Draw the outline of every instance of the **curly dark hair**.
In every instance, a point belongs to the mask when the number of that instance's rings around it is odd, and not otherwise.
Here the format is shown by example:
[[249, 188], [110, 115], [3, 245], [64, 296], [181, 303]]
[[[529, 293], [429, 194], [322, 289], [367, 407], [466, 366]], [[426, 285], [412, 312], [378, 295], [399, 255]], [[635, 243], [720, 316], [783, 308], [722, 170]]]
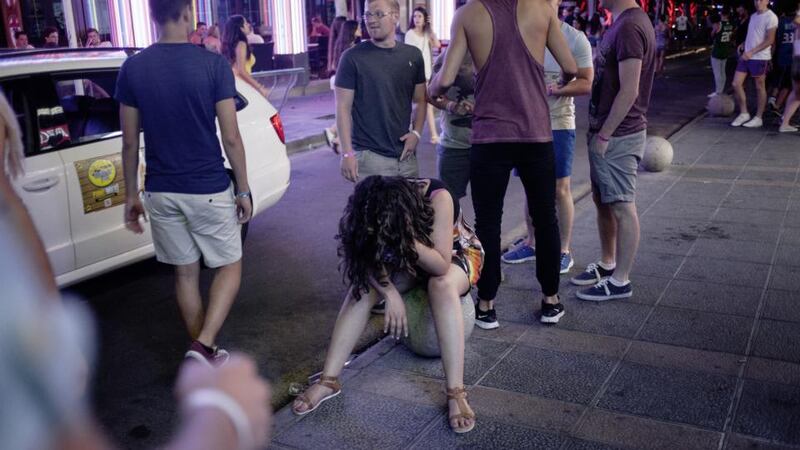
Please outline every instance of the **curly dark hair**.
[[418, 257], [415, 247], [415, 240], [427, 246], [434, 246], [431, 237], [434, 220], [434, 211], [429, 200], [420, 191], [419, 182], [401, 177], [370, 176], [358, 183], [349, 199], [339, 224], [339, 231], [335, 238], [339, 240], [338, 253], [343, 280], [352, 287], [352, 294], [357, 301], [370, 289], [369, 277], [373, 276], [377, 278], [383, 275], [390, 277], [405, 272], [415, 277]]

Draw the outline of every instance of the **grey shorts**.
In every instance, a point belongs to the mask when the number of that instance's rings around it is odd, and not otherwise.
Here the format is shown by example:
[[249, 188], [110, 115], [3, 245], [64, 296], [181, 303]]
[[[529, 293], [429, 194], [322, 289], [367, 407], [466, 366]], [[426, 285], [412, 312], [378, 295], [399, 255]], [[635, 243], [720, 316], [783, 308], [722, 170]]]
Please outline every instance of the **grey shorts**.
[[417, 159], [416, 154], [401, 162], [398, 158], [387, 157], [371, 151], [364, 150], [362, 151], [356, 151], [356, 159], [358, 163], [358, 176], [361, 181], [371, 175], [392, 176], [400, 176], [409, 178], [417, 178], [419, 174]]
[[451, 148], [437, 145], [437, 167], [440, 180], [445, 183], [450, 190], [453, 196], [460, 199], [466, 196], [467, 192], [466, 190], [470, 179], [470, 149]]
[[[590, 174], [593, 191], [599, 194], [601, 203], [605, 204], [619, 202], [633, 202], [635, 198], [636, 176], [639, 163], [643, 156], [646, 139], [646, 130], [620, 137], [611, 137], [606, 154], [602, 158], [589, 150]], [[586, 142], [591, 142], [596, 137], [590, 132]]]
[[224, 266], [239, 261], [242, 255], [242, 245], [232, 184], [226, 191], [210, 194], [188, 194], [153, 192], [145, 192], [144, 205], [148, 212], [157, 261], [173, 265], [185, 265], [197, 262], [202, 255], [207, 266], [213, 268]]

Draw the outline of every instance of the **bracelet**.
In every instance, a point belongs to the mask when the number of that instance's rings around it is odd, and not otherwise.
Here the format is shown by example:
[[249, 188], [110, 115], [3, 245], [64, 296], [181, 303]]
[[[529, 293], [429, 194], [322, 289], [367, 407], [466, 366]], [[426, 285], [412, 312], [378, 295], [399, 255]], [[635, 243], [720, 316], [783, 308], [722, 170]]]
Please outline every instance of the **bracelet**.
[[420, 133], [413, 129], [411, 129], [410, 132], [414, 134], [417, 138], [421, 140], [421, 137]]
[[245, 192], [240, 192], [236, 194], [236, 197], [241, 198], [252, 198], [251, 192], [249, 191], [243, 191]]
[[596, 135], [596, 137], [600, 140], [604, 142], [609, 142], [610, 139], [604, 136], [598, 132]]
[[234, 427], [237, 434], [239, 449], [253, 449], [255, 441], [249, 419], [242, 408], [237, 401], [227, 394], [217, 389], [200, 389], [191, 393], [188, 397], [185, 402], [187, 409], [198, 409], [206, 407], [212, 407], [218, 409], [226, 415]]

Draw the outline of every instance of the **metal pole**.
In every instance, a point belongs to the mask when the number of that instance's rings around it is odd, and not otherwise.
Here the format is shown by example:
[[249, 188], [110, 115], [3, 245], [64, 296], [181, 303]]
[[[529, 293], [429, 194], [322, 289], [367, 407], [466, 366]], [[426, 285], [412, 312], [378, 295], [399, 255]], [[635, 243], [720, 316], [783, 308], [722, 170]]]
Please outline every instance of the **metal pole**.
[[62, 4], [64, 16], [64, 19], [69, 48], [70, 47], [78, 48], [78, 40], [75, 21], [75, 17], [72, 2], [72, 0], [62, 0]]

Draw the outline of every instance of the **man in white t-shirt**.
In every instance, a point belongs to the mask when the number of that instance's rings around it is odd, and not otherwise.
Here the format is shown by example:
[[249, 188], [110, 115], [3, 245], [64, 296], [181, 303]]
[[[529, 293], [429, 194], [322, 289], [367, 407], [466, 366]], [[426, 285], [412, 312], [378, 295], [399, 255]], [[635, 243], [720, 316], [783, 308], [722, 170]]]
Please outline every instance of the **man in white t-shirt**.
[[[562, 21], [561, 28], [578, 67], [576, 78], [566, 85], [560, 86], [561, 69], [549, 50], [545, 49], [545, 59], [544, 63], [545, 77], [548, 86], [547, 90], [556, 166], [556, 199], [561, 245], [561, 260], [560, 273], [567, 273], [574, 263], [570, 250], [570, 245], [574, 211], [574, 207], [570, 187], [572, 163], [574, 154], [576, 123], [573, 96], [588, 95], [591, 91], [594, 75], [591, 46], [585, 34]], [[519, 263], [535, 259], [535, 249], [532, 241], [534, 234], [530, 215], [527, 210], [527, 201], [525, 214], [529, 237], [519, 245], [503, 255], [502, 260], [507, 263]], [[542, 314], [542, 322], [557, 323], [560, 316]], [[548, 0], [551, 5], [557, 9], [562, 0]]]
[[[763, 126], [763, 114], [766, 106], [767, 98], [765, 79], [768, 64], [771, 58], [771, 47], [775, 40], [776, 32], [779, 22], [777, 15], [768, 8], [769, 0], [753, 0], [757, 10], [750, 18], [745, 43], [739, 46], [740, 56], [732, 84], [740, 113], [731, 124], [735, 127], [742, 126], [749, 128], [758, 128]], [[744, 83], [748, 75], [753, 78], [757, 91], [757, 111], [755, 117], [751, 117], [748, 111]]]
[[678, 39], [679, 46], [679, 50], [683, 50], [688, 39], [689, 35], [689, 18], [685, 14], [683, 10], [681, 9], [678, 16], [675, 20], [676, 31], [676, 35]]

